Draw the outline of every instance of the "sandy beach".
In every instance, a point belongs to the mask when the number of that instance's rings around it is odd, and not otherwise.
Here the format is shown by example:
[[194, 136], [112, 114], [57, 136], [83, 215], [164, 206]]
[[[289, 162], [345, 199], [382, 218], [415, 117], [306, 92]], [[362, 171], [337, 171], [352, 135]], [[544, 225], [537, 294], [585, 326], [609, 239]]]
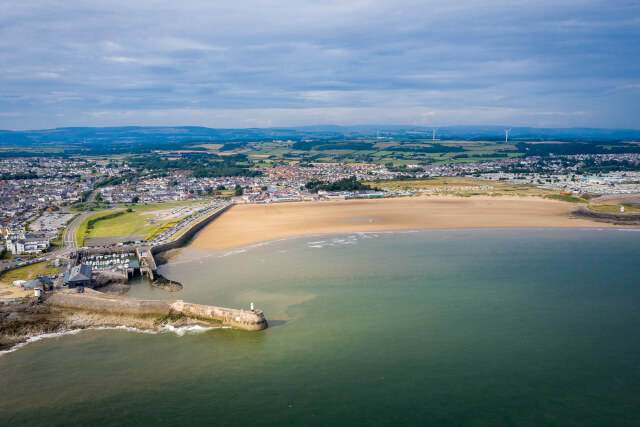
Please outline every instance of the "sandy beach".
[[569, 203], [538, 198], [481, 196], [465, 198], [448, 196], [421, 197], [367, 200], [238, 205], [233, 207], [203, 230], [192, 243], [191, 247], [203, 249], [226, 249], [280, 238], [307, 235], [354, 232], [423, 229], [481, 228], [594, 227], [612, 227], [612, 225], [581, 218], [572, 218], [571, 214], [577, 207]]

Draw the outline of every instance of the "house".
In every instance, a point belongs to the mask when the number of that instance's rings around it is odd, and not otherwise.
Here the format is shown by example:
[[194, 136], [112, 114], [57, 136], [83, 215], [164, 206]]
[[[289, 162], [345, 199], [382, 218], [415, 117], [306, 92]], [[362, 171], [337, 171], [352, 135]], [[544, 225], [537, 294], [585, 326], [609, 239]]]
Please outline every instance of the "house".
[[64, 284], [70, 288], [83, 287], [91, 287], [91, 279], [92, 269], [91, 265], [87, 264], [80, 264], [73, 267], [65, 276], [64, 280]]
[[53, 281], [48, 277], [46, 276], [37, 276], [35, 281], [38, 281], [44, 290], [48, 290], [53, 289], [54, 285]]

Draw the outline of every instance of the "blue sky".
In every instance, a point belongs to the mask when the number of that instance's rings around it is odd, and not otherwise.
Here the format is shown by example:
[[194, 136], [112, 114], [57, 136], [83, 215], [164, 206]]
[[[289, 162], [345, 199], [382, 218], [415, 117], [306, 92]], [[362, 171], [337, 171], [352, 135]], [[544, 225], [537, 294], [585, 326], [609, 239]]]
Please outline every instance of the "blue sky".
[[66, 126], [197, 125], [216, 127], [255, 127], [330, 124], [494, 125], [556, 127], [611, 127], [640, 128], [640, 5], [639, 1], [541, 0], [332, 1], [279, 0], [263, 1], [152, 1], [0, 0], [0, 129], [37, 129]]

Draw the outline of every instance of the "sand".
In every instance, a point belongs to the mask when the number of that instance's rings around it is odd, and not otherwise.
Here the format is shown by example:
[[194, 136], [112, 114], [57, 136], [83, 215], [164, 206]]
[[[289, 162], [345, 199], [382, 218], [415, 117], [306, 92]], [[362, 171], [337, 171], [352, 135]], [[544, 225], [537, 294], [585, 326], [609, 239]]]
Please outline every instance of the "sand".
[[202, 249], [226, 249], [270, 240], [296, 236], [338, 233], [419, 229], [489, 228], [610, 227], [615, 226], [581, 218], [573, 218], [571, 214], [578, 206], [569, 203], [538, 198], [522, 197], [500, 197], [480, 196], [474, 197], [431, 196], [370, 200], [236, 205], [205, 228], [192, 242], [191, 247]]
[[15, 286], [13, 284], [9, 283], [0, 282], [0, 300], [3, 298], [15, 298], [28, 296], [32, 296], [35, 292], [32, 290], [28, 290], [21, 287]]

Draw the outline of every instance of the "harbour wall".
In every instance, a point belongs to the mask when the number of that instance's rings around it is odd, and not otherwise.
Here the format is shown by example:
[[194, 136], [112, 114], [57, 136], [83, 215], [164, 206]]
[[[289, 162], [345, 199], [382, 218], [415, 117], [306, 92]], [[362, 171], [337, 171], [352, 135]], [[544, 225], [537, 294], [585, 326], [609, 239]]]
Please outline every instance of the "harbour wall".
[[137, 317], [148, 317], [152, 316], [159, 317], [181, 313], [188, 317], [205, 320], [214, 320], [222, 323], [222, 325], [249, 331], [256, 331], [268, 328], [268, 324], [261, 310], [250, 311], [187, 303], [183, 301], [157, 300], [146, 300], [115, 296], [107, 296], [98, 292], [87, 291], [83, 293], [57, 292], [47, 298], [45, 303], [53, 307], [68, 309], [110, 314], [127, 315]]

